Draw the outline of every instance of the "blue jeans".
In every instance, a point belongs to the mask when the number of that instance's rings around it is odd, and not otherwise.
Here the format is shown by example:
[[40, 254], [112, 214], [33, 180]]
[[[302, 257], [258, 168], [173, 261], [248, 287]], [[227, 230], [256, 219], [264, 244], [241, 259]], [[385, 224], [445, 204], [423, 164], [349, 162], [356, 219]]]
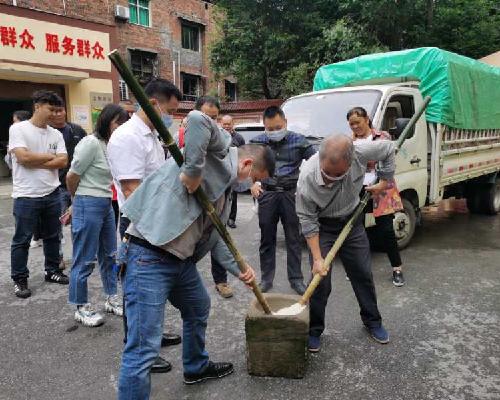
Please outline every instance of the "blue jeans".
[[69, 302], [78, 305], [82, 305], [88, 302], [87, 279], [94, 269], [96, 254], [100, 269], [100, 274], [105, 294], [112, 295], [117, 294], [117, 275], [114, 269], [116, 252], [116, 236], [114, 216], [110, 198], [77, 195], [74, 199], [72, 217], [73, 259], [70, 276], [69, 293]]
[[159, 354], [163, 329], [166, 299], [180, 311], [183, 322], [183, 358], [184, 372], [189, 374], [202, 372], [207, 366], [209, 357], [205, 349], [205, 334], [210, 307], [210, 298], [204, 286], [195, 264], [191, 259], [182, 261], [174, 256], [148, 249], [133, 243], [123, 244], [119, 255], [126, 259], [127, 265], [123, 283], [126, 315], [128, 323], [127, 340], [123, 352], [118, 387], [118, 400], [148, 400], [150, 393], [150, 369]]
[[60, 236], [61, 225], [59, 219], [61, 212], [60, 212], [59, 189], [58, 189], [46, 196], [34, 198], [21, 197], [14, 200], [13, 213], [15, 220], [15, 231], [11, 246], [11, 278], [15, 281], [29, 278], [29, 271], [27, 265], [30, 242], [33, 235], [39, 225], [41, 228], [41, 236], [43, 239], [43, 248], [45, 259], [45, 271], [48, 273], [59, 271], [59, 256]]

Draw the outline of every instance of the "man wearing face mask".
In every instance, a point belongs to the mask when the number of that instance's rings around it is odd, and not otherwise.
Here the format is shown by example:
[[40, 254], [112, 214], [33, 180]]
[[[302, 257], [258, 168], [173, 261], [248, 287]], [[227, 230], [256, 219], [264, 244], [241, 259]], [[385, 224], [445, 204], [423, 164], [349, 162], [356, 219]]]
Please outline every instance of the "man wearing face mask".
[[[309, 352], [316, 352], [320, 351], [320, 336], [325, 328], [325, 310], [332, 287], [331, 279], [332, 269], [327, 274], [323, 268], [324, 259], [336, 240], [340, 232], [355, 210], [360, 201], [359, 194], [362, 188], [368, 161], [379, 161], [378, 175], [380, 179], [379, 183], [366, 187], [367, 191], [377, 194], [386, 188], [388, 180], [393, 178], [395, 167], [395, 151], [392, 141], [356, 141], [355, 145], [350, 137], [339, 133], [326, 138], [321, 144], [319, 153], [310, 158], [304, 165], [301, 170], [297, 187], [297, 212], [304, 235], [309, 247], [313, 274], [320, 274], [325, 277], [320, 283], [311, 298], [310, 305]], [[363, 218], [359, 218], [338, 252], [359, 304], [362, 322], [373, 339], [382, 344], [389, 343], [389, 335], [382, 325], [382, 321], [378, 308], [371, 268], [371, 256], [369, 244], [363, 223]]]
[[[165, 153], [154, 127], [143, 110], [139, 109], [130, 119], [115, 130], [107, 145], [108, 155], [108, 160], [116, 189], [119, 207], [121, 209], [125, 201], [135, 190], [145, 178], [162, 166], [165, 162]], [[171, 115], [177, 108], [182, 95], [178, 88], [168, 80], [156, 79], [146, 85], [145, 92], [167, 127], [171, 125], [173, 120]], [[159, 357], [152, 368], [152, 372], [168, 372], [171, 368], [171, 364]], [[179, 335], [165, 334], [163, 344], [168, 345], [178, 344], [181, 340]], [[120, 236], [123, 237], [130, 221], [126, 216], [121, 215], [119, 225]], [[125, 332], [127, 323], [125, 312], [124, 318]]]
[[251, 189], [252, 195], [258, 200], [259, 208], [259, 224], [261, 232], [260, 253], [261, 281], [260, 285], [262, 292], [268, 292], [272, 287], [275, 274], [276, 262], [276, 237], [278, 220], [281, 220], [284, 229], [287, 252], [287, 274], [291, 287], [301, 296], [305, 290], [301, 268], [301, 241], [299, 227], [299, 223], [295, 209], [295, 193], [301, 162], [310, 158], [316, 151], [303, 135], [287, 130], [287, 123], [284, 113], [279, 107], [271, 106], [266, 109], [263, 114], [263, 121], [266, 132], [252, 139], [250, 143], [258, 143], [267, 145], [274, 153], [276, 160], [276, 168], [274, 176], [253, 185]]
[[[183, 350], [184, 380], [185, 384], [193, 384], [216, 378], [221, 378], [233, 372], [232, 363], [211, 361], [205, 348], [205, 334], [210, 308], [210, 298], [195, 265], [208, 252], [224, 252], [231, 256], [207, 214], [192, 194], [201, 186], [223, 222], [228, 219], [230, 190], [235, 181], [264, 179], [274, 173], [274, 156], [266, 146], [248, 145], [238, 148], [230, 147], [230, 137], [219, 129], [214, 121], [204, 113], [194, 110], [188, 115], [185, 140], [184, 156], [185, 162], [181, 169], [172, 158], [147, 178], [143, 182], [124, 204], [123, 211], [131, 220], [124, 250], [127, 266], [123, 284], [129, 323], [129, 339], [124, 349], [118, 387], [118, 399], [149, 399], [150, 387], [149, 369], [158, 353], [167, 298], [180, 311], [183, 321]], [[255, 278], [253, 270], [248, 265], [245, 273], [240, 273], [233, 257], [231, 263], [224, 263], [224, 267], [245, 283], [250, 284]]]

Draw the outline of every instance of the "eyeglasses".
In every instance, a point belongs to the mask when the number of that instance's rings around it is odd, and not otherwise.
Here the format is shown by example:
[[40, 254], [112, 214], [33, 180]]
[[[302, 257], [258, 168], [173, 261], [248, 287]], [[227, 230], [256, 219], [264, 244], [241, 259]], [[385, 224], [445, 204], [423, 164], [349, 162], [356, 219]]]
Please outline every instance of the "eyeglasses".
[[330, 181], [338, 181], [343, 179], [347, 174], [348, 170], [343, 174], [342, 175], [333, 177], [329, 175], [321, 168], [320, 170], [323, 176]]

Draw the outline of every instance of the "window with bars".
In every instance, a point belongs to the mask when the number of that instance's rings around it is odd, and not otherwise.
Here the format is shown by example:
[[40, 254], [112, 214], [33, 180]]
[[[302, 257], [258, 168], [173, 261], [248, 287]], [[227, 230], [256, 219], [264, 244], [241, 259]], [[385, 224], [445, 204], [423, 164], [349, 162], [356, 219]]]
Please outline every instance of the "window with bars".
[[129, 18], [130, 23], [145, 26], [150, 28], [150, 17], [149, 0], [129, 0], [130, 20]]
[[130, 54], [130, 58], [131, 68], [134, 75], [139, 81], [143, 85], [150, 81], [155, 75], [155, 69], [157, 61], [157, 54], [149, 52], [137, 50], [129, 50]]
[[120, 80], [119, 83], [119, 87], [120, 101], [130, 100], [129, 99], [129, 92], [127, 84], [122, 80]]
[[190, 101], [196, 101], [201, 94], [201, 79], [199, 76], [188, 74], [182, 73], [182, 80], [183, 100]]
[[200, 39], [200, 29], [198, 26], [185, 23], [182, 23], [182, 48], [187, 49], [198, 52], [200, 47], [199, 43]]

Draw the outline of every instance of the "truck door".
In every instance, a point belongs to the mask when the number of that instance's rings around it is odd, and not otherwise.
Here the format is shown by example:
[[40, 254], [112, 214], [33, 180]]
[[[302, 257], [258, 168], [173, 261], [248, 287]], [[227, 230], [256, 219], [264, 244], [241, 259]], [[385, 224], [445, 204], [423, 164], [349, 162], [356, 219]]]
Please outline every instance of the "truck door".
[[[400, 150], [396, 158], [396, 182], [403, 199], [405, 210], [394, 217], [395, 231], [400, 247], [405, 247], [410, 241], [415, 229], [418, 210], [425, 205], [428, 179], [427, 168], [427, 135], [425, 114], [419, 120]], [[380, 129], [388, 132], [394, 127], [396, 118], [411, 118], [415, 111], [416, 107], [422, 103], [422, 97], [417, 89], [404, 87], [392, 91], [384, 102], [380, 124]]]

